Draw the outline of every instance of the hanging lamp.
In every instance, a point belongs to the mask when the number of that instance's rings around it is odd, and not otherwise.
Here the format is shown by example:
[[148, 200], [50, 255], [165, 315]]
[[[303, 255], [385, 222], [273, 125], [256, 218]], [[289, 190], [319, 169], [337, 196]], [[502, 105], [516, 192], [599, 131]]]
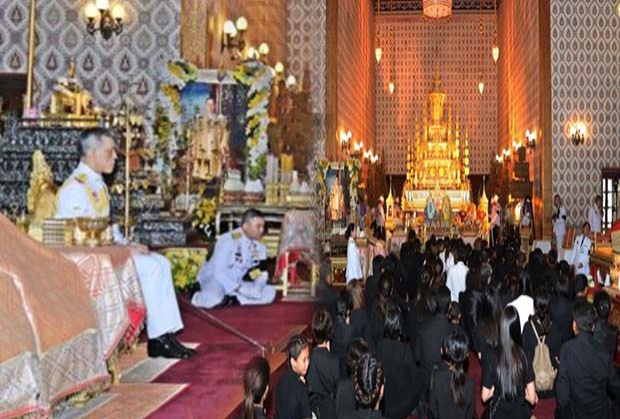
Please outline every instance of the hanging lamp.
[[500, 52], [498, 43], [497, 24], [497, 2], [498, 1], [494, 0], [494, 24], [495, 24], [493, 37], [492, 56], [495, 63], [498, 61]]
[[479, 28], [480, 26], [480, 79], [478, 84], [478, 88], [481, 95], [483, 94], [484, 88], [485, 86], [483, 78], [483, 56], [482, 52], [483, 48], [483, 33], [482, 10], [482, 0], [480, 0], [480, 18], [479, 16], [480, 23]]
[[381, 36], [380, 26], [379, 22], [381, 5], [380, 0], [378, 0], [377, 18], [376, 23], [377, 26], [375, 44], [376, 45], [375, 52], [375, 56], [377, 64], [379, 64], [381, 60], [382, 56], [381, 39], [380, 34]]

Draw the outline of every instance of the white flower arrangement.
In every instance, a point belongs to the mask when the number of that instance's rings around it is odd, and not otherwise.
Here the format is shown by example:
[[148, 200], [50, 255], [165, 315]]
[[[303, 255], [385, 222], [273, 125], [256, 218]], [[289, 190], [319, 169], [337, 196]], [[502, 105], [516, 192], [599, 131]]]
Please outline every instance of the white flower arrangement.
[[268, 139], [267, 130], [269, 123], [269, 116], [268, 111], [269, 99], [273, 78], [273, 73], [270, 67], [259, 61], [249, 61], [240, 65], [234, 73], [235, 78], [242, 84], [249, 87], [247, 95], [248, 99], [248, 109], [246, 115], [246, 127], [248, 178], [251, 180], [259, 180], [265, 170], [267, 162], [268, 146]]

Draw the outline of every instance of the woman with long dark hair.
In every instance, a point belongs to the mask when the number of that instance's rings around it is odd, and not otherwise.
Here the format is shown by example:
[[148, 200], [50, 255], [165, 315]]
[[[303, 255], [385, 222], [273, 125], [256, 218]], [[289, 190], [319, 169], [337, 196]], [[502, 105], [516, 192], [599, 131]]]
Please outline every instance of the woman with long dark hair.
[[490, 417], [517, 419], [529, 419], [531, 415], [531, 405], [535, 405], [538, 400], [535, 389], [534, 378], [532, 367], [523, 349], [519, 315], [516, 309], [508, 305], [504, 310], [501, 318], [500, 327], [499, 344], [497, 350], [490, 350], [482, 355], [482, 399], [483, 403], [489, 402], [488, 406]]
[[466, 375], [464, 368], [464, 364], [469, 352], [469, 344], [467, 336], [461, 328], [456, 328], [442, 341], [442, 353], [445, 361], [433, 372], [429, 400], [430, 418], [435, 419], [473, 419], [475, 412], [475, 386], [473, 380]]
[[371, 311], [370, 322], [371, 320], [371, 331], [373, 343], [371, 346], [375, 346], [383, 337], [384, 323], [387, 306], [394, 292], [394, 282], [392, 273], [388, 270], [381, 275], [378, 286], [379, 286], [379, 290], [378, 299], [373, 304]]
[[268, 393], [270, 378], [270, 368], [266, 359], [262, 357], [258, 356], [250, 360], [244, 369], [243, 377], [244, 389], [244, 408], [243, 419], [266, 419], [264, 407], [264, 402]]
[[501, 304], [498, 292], [495, 287], [487, 287], [483, 293], [478, 293], [473, 304], [474, 309], [473, 318], [475, 323], [473, 333], [473, 350], [481, 360], [484, 353], [497, 347], [499, 342], [499, 329], [501, 314]]
[[[524, 326], [523, 333], [523, 348], [529, 361], [533, 365], [535, 350], [540, 340], [546, 344], [549, 350], [549, 356], [552, 366], [557, 369], [561, 344], [561, 334], [559, 330], [552, 321], [549, 311], [550, 297], [545, 287], [538, 289], [534, 296], [534, 307], [535, 313]], [[553, 391], [548, 391], [542, 392], [537, 389], [539, 396], [542, 398], [552, 397], [554, 395]]]
[[418, 403], [422, 380], [418, 379], [418, 372], [411, 347], [403, 341], [404, 331], [403, 321], [399, 307], [390, 302], [386, 308], [384, 326], [384, 338], [377, 344], [377, 354], [382, 364], [386, 379], [386, 391], [383, 403], [383, 411], [386, 417], [393, 419], [402, 419], [407, 418]]

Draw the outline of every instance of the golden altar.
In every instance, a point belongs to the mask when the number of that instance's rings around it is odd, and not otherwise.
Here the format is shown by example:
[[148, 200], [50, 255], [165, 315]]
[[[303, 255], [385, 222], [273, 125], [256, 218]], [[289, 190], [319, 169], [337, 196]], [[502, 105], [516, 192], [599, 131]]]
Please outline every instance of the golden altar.
[[421, 128], [417, 116], [415, 122], [415, 135], [413, 140], [409, 139], [407, 149], [407, 166], [406, 180], [402, 195], [402, 208], [404, 212], [423, 211], [430, 194], [435, 200], [443, 198], [446, 194], [450, 200], [452, 210], [458, 211], [464, 204], [470, 202], [469, 165], [469, 136], [467, 131], [462, 139], [458, 116], [453, 118], [452, 107], [448, 106], [446, 119], [445, 107], [447, 94], [441, 89], [441, 79], [438, 63], [435, 67], [434, 86], [429, 93], [428, 103], [424, 102]]

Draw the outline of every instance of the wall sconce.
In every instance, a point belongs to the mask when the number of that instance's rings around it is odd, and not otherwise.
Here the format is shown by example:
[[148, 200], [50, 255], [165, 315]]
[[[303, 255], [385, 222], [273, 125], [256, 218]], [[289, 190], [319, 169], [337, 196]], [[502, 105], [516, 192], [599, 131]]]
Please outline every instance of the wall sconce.
[[[109, 1], [110, 0], [96, 0], [95, 2], [91, 2], [86, 5], [84, 12], [87, 19], [87, 32], [93, 37], [98, 30], [100, 32], [104, 40], [110, 39], [114, 34], [119, 35], [123, 30], [123, 20], [125, 16], [125, 11], [121, 3], [117, 3], [111, 11]], [[99, 20], [98, 25], [96, 22], [97, 15], [99, 15]]]
[[573, 144], [577, 146], [585, 142], [586, 131], [586, 127], [583, 122], [579, 122], [575, 124], [570, 128], [570, 137]]
[[371, 164], [375, 165], [377, 164], [379, 160], [379, 156], [371, 152], [371, 156], [370, 161], [371, 159]]
[[348, 155], [349, 153], [349, 142], [352, 137], [352, 135], [351, 131], [346, 132], [346, 134], [343, 130], [340, 135], [340, 140], [341, 150], [343, 154]]
[[504, 162], [506, 162], [507, 163], [511, 161], [511, 154], [510, 149], [504, 149], [502, 153]]
[[240, 16], [234, 24], [232, 20], [228, 20], [224, 23], [221, 42], [221, 53], [225, 50], [229, 51], [233, 60], [239, 57], [245, 48], [246, 44], [244, 35], [248, 27], [248, 23], [246, 17]]
[[363, 157], [364, 161], [370, 161], [373, 155], [372, 151], [370, 150], [366, 150], [365, 152], [364, 150]]
[[358, 142], [360, 143], [356, 142], [354, 143], [353, 154], [353, 156], [357, 158], [358, 157], [361, 155], [364, 147], [364, 145], [362, 141]]
[[513, 140], [512, 145], [515, 152], [518, 152], [519, 149], [523, 147], [522, 143], [515, 140]]
[[536, 140], [537, 136], [535, 131], [529, 131], [529, 129], [525, 132], [526, 138], [526, 144], [527, 148], [531, 150], [531, 149], [535, 148], [536, 144]]

